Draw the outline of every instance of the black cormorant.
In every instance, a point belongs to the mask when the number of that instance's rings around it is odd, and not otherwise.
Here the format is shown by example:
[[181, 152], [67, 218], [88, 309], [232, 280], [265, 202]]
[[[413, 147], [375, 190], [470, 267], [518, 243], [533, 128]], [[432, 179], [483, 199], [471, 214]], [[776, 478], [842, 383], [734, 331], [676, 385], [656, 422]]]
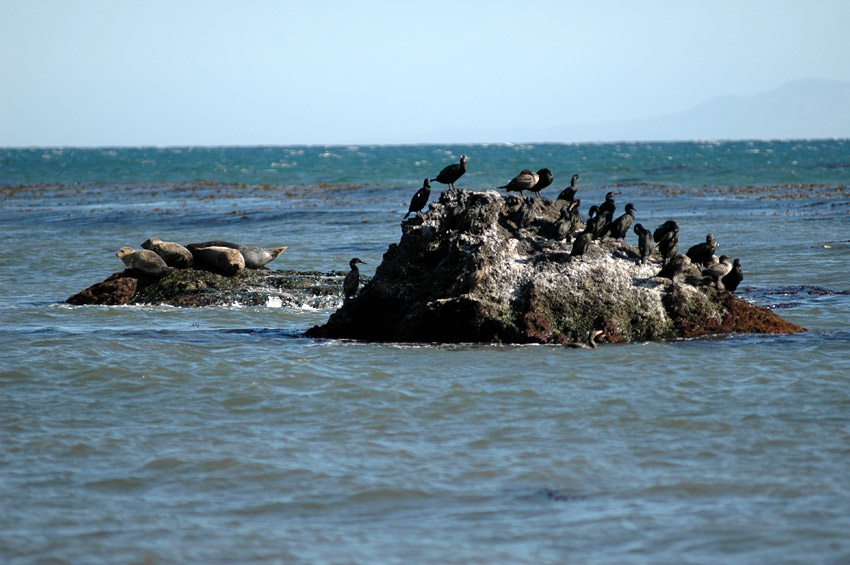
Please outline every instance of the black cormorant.
[[662, 268], [656, 276], [670, 279], [672, 281], [683, 272], [686, 265], [690, 263], [689, 258], [682, 254], [676, 253], [671, 257], [667, 263], [662, 266]]
[[573, 244], [571, 252], [571, 257], [578, 257], [583, 255], [587, 250], [593, 238], [592, 233], [586, 230], [577, 236]]
[[528, 228], [534, 219], [534, 199], [530, 198], [524, 198], [520, 206], [517, 223], [518, 227], [523, 228]]
[[596, 344], [595, 338], [602, 334], [604, 332], [601, 330], [592, 330], [589, 334], [585, 342], [573, 342], [564, 345], [567, 347], [573, 348], [588, 349], [592, 349], [597, 347], [597, 342]]
[[586, 223], [586, 231], [590, 232], [594, 239], [600, 239], [607, 233], [611, 220], [611, 216], [609, 212], [603, 213], [598, 206], [593, 205], [589, 211], [589, 218]]
[[648, 261], [653, 249], [655, 245], [653, 239], [652, 232], [639, 223], [634, 226], [633, 232], [638, 236], [638, 245], [641, 259], [641, 263], [645, 263]]
[[579, 174], [574, 174], [571, 179], [570, 186], [566, 188], [558, 195], [557, 199], [561, 200], [574, 201], [577, 189], [577, 181], [579, 177]]
[[695, 264], [706, 267], [713, 263], [713, 259], [717, 244], [713, 235], [710, 232], [706, 237], [706, 241], [702, 243], [693, 246], [689, 248], [686, 254], [691, 260]]
[[610, 236], [615, 239], [624, 239], [635, 217], [636, 208], [629, 202], [625, 207], [626, 213], [622, 215], [612, 222], [609, 229]]
[[566, 240], [569, 241], [572, 229], [572, 224], [570, 216], [570, 211], [568, 206], [563, 206], [560, 211], [560, 216], [554, 225], [554, 239], [558, 241]]
[[666, 265], [674, 255], [678, 253], [679, 235], [679, 228], [676, 222], [672, 220], [669, 220], [657, 228], [653, 234], [653, 238], [657, 245], [662, 257], [662, 265]]
[[544, 189], [551, 185], [554, 179], [552, 172], [548, 168], [544, 168], [537, 171], [538, 179], [537, 183], [535, 185], [531, 190], [538, 196], [540, 196], [540, 192]]
[[710, 265], [701, 271], [703, 276], [712, 278], [715, 285], [718, 290], [722, 290], [723, 286], [721, 279], [728, 274], [729, 274], [732, 269], [732, 265], [729, 260], [729, 257], [725, 255], [721, 255], [718, 263]]
[[731, 292], [735, 291], [743, 278], [742, 268], [740, 259], [736, 258], [733, 262], [732, 268], [728, 274], [721, 279], [721, 283], [725, 289]]
[[616, 192], [608, 192], [606, 195], [605, 200], [599, 207], [600, 213], [604, 213], [609, 212], [613, 219], [613, 215], [616, 210], [615, 197]]
[[454, 183], [467, 171], [467, 167], [468, 157], [465, 155], [461, 155], [459, 163], [449, 165], [442, 169], [435, 179], [430, 179], [432, 183], [434, 181], [449, 185], [451, 189], [455, 189]]
[[585, 228], [585, 223], [583, 219], [580, 210], [581, 199], [576, 199], [571, 202], [570, 214], [572, 226], [573, 231], [584, 230]]
[[460, 213], [457, 225], [457, 229], [463, 232], [473, 233], [480, 217], [483, 208], [483, 204], [480, 200], [476, 200], [471, 206], [469, 206]]
[[427, 177], [424, 181], [423, 185], [414, 195], [411, 200], [408, 212], [405, 214], [404, 219], [408, 217], [411, 212], [416, 212], [418, 214], [423, 209], [427, 202], [430, 195], [431, 188], [429, 179]]
[[506, 185], [497, 187], [500, 189], [504, 189], [509, 192], [514, 191], [519, 191], [522, 195], [524, 190], [533, 190], [539, 179], [538, 173], [535, 172], [530, 169], [524, 169]]
[[343, 282], [343, 291], [345, 299], [348, 300], [356, 294], [359, 287], [360, 280], [359, 271], [357, 264], [366, 264], [358, 258], [352, 258], [349, 263], [351, 270], [346, 276]]

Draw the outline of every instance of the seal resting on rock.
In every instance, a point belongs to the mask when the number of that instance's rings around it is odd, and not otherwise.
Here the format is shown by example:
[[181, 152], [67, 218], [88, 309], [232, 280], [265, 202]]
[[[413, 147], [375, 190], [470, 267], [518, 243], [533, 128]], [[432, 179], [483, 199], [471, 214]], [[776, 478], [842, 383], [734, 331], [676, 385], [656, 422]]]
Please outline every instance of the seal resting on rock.
[[189, 244], [188, 248], [192, 254], [195, 265], [202, 265], [218, 273], [228, 276], [232, 276], [242, 272], [246, 268], [246, 263], [242, 253], [238, 250], [230, 247], [200, 244]]
[[122, 261], [127, 268], [138, 271], [146, 275], [157, 277], [162, 277], [174, 271], [174, 267], [169, 267], [163, 259], [153, 251], [147, 250], [142, 250], [136, 251], [132, 247], [126, 246], [120, 249], [116, 254]]
[[163, 259], [168, 266], [180, 269], [190, 267], [194, 261], [191, 252], [185, 247], [177, 243], [163, 241], [155, 237], [151, 237], [141, 244], [143, 249], [153, 251]]
[[193, 243], [188, 245], [189, 249], [207, 247], [222, 247], [234, 249], [240, 252], [244, 259], [244, 267], [251, 269], [259, 269], [275, 259], [285, 251], [289, 247], [269, 248], [261, 248], [224, 241], [215, 240], [199, 243]]

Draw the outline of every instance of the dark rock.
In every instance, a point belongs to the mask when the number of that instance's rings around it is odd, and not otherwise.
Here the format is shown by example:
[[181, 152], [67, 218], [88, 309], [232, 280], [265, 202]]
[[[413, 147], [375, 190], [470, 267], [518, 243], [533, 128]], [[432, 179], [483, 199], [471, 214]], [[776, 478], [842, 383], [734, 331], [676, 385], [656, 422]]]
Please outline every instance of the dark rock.
[[565, 201], [542, 198], [501, 197], [497, 192], [447, 191], [419, 218], [403, 223], [400, 243], [391, 245], [371, 281], [329, 318], [326, 324], [309, 329], [306, 336], [321, 338], [343, 338], [372, 341], [435, 342], [560, 343], [581, 341], [594, 329], [604, 330], [600, 341], [613, 342], [670, 339], [728, 332], [787, 333], [805, 331], [771, 312], [703, 283], [697, 268], [686, 264], [676, 281], [656, 277], [661, 265], [658, 251], [643, 265], [637, 248], [623, 241], [593, 242], [583, 256], [570, 258], [571, 243], [549, 239]]
[[346, 273], [337, 271], [328, 273], [293, 271], [247, 270], [234, 276], [227, 277], [205, 270], [191, 268], [178, 270], [162, 278], [155, 278], [130, 270], [114, 274], [105, 280], [69, 298], [66, 303], [78, 305], [92, 304], [101, 305], [156, 304], [186, 307], [225, 305], [264, 305], [274, 303], [285, 306], [310, 306], [316, 308], [326, 308], [334, 306], [340, 301], [342, 282]]
[[73, 305], [120, 305], [129, 304], [137, 289], [139, 277], [144, 275], [129, 276], [122, 272], [113, 274], [105, 280], [92, 286], [87, 289], [68, 298], [66, 302]]

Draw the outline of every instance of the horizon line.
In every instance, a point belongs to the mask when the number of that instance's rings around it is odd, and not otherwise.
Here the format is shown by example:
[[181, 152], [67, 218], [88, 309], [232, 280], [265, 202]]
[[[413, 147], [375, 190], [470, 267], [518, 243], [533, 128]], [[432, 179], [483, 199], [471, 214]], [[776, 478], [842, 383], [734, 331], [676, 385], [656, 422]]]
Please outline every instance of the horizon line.
[[850, 136], [826, 136], [822, 137], [784, 137], [702, 138], [678, 139], [631, 139], [575, 141], [499, 141], [429, 142], [325, 143], [284, 143], [230, 144], [125, 144], [79, 145], [62, 144], [56, 145], [0, 145], [0, 150], [69, 149], [161, 149], [184, 148], [257, 148], [280, 147], [368, 147], [417, 146], [503, 145], [507, 146], [518, 145], [599, 145], [633, 143], [703, 143], [707, 142], [720, 143], [743, 142], [754, 141], [765, 142], [818, 141], [850, 141]]

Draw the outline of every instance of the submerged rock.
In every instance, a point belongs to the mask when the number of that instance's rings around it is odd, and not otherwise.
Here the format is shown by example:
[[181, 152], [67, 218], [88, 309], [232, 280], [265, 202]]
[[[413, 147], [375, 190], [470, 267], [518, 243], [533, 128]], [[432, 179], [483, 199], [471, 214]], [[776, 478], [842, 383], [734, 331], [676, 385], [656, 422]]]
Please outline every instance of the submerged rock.
[[428, 212], [402, 223], [403, 234], [399, 243], [390, 246], [372, 280], [330, 317], [327, 323], [307, 330], [307, 337], [409, 342], [565, 343], [582, 341], [592, 330], [603, 330], [601, 341], [615, 342], [670, 339], [731, 332], [766, 333], [793, 333], [805, 330], [765, 309], [705, 283], [696, 267], [687, 263], [676, 280], [657, 277], [662, 263], [657, 250], [645, 264], [641, 263], [639, 249], [621, 240], [594, 241], [582, 256], [571, 258], [572, 244], [552, 238], [563, 206], [570, 206], [567, 201], [515, 196], [503, 197], [494, 191], [478, 192], [455, 190], [444, 192]]

